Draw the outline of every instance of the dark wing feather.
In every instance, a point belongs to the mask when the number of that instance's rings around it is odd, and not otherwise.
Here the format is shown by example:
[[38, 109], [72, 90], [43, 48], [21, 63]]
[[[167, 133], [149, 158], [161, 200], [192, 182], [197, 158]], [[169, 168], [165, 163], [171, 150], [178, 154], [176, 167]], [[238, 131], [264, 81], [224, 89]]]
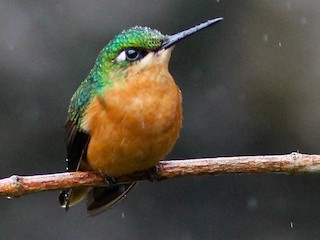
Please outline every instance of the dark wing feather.
[[[88, 144], [90, 138], [88, 134], [79, 130], [76, 124], [68, 117], [65, 125], [66, 129], [66, 133], [67, 155], [67, 171], [72, 172], [78, 170], [80, 166], [81, 160], [86, 157], [86, 153]], [[60, 205], [68, 210], [70, 203], [70, 198], [72, 190], [70, 189], [66, 189], [61, 192], [59, 198]]]
[[80, 160], [86, 155], [87, 146], [89, 141], [89, 134], [79, 130], [76, 124], [74, 124], [72, 120], [68, 118], [65, 125], [66, 129], [66, 133], [67, 155], [67, 170], [71, 172], [73, 171], [77, 171], [79, 167]]
[[79, 164], [83, 156], [85, 157], [86, 155], [87, 146], [89, 141], [89, 134], [84, 131], [81, 127], [81, 121], [84, 117], [86, 109], [96, 94], [98, 89], [102, 88], [94, 76], [95, 71], [91, 71], [89, 75], [80, 85], [72, 97], [68, 111], [69, 114], [65, 125], [66, 129], [66, 138], [68, 157], [67, 156], [68, 166], [67, 171], [77, 171], [80, 165]]
[[134, 181], [133, 183], [123, 184], [112, 187], [111, 188], [107, 187], [96, 187], [89, 191], [87, 199], [87, 212], [88, 216], [94, 216], [101, 213], [107, 209], [108, 209], [114, 206], [126, 197], [127, 193], [137, 184]]

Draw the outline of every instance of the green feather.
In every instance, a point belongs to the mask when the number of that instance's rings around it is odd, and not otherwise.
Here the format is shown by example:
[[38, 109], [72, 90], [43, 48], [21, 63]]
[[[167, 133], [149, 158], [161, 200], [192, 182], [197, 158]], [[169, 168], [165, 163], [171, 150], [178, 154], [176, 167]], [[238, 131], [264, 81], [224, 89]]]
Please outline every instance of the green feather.
[[83, 118], [86, 109], [95, 96], [98, 96], [107, 86], [111, 91], [113, 88], [113, 84], [116, 79], [111, 79], [110, 73], [120, 73], [118, 80], [125, 74], [125, 70], [133, 63], [124, 61], [117, 64], [114, 60], [121, 52], [129, 48], [141, 48], [149, 52], [150, 52], [160, 47], [163, 42], [168, 36], [161, 34], [158, 30], [154, 30], [147, 27], [139, 27], [137, 26], [124, 31], [118, 35], [105, 46], [101, 51], [92, 69], [86, 79], [81, 84], [72, 97], [68, 112], [71, 120], [81, 131], [81, 121]]

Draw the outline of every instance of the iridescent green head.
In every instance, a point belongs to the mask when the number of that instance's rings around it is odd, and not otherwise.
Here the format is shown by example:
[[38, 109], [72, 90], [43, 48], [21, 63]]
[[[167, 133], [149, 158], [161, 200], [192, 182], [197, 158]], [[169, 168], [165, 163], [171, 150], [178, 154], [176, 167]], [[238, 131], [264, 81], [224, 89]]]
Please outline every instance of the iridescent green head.
[[216, 18], [203, 23], [189, 29], [170, 36], [171, 35], [165, 35], [156, 30], [146, 27], [139, 27], [137, 26], [124, 31], [111, 40], [105, 48], [101, 52], [96, 62], [95, 71], [99, 70], [103, 73], [107, 74], [108, 72], [125, 68], [140, 60], [150, 52], [155, 52], [162, 49], [166, 49], [170, 47], [185, 38], [213, 24], [222, 20], [222, 18]]
[[129, 66], [134, 62], [139, 60], [149, 53], [149, 52], [154, 51], [162, 45], [164, 41], [168, 36], [161, 34], [158, 30], [154, 30], [150, 28], [146, 27], [139, 27], [137, 26], [124, 31], [118, 35], [112, 40], [108, 44], [105, 48], [101, 51], [96, 63], [97, 64], [106, 70], [109, 71], [125, 68]]

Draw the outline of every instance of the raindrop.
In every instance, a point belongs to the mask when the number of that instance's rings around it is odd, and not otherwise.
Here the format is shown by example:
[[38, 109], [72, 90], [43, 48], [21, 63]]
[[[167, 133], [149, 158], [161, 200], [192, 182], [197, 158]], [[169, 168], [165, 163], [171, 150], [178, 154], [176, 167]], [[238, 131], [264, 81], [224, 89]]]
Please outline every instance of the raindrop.
[[190, 232], [185, 232], [184, 234], [183, 232], [181, 239], [184, 240], [192, 240], [192, 236]]
[[257, 198], [255, 197], [250, 197], [247, 202], [247, 208], [250, 210], [254, 210], [256, 209], [258, 205]]
[[301, 17], [301, 20], [300, 21], [302, 25], [303, 25], [307, 24], [307, 20], [306, 17]]
[[290, 11], [292, 7], [291, 2], [288, 1], [286, 4], [287, 9]]
[[263, 34], [263, 40], [264, 42], [268, 42], [268, 34]]

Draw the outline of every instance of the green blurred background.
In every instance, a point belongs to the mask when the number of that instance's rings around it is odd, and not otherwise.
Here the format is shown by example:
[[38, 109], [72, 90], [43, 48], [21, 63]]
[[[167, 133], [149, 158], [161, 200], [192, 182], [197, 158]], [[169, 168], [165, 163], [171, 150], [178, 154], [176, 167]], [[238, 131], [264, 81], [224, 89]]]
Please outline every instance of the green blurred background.
[[[185, 29], [210, 18], [221, 16], [226, 19], [222, 22], [180, 43], [174, 50], [170, 66], [171, 72], [183, 92], [184, 108], [184, 126], [180, 139], [169, 158], [176, 159], [223, 156], [275, 154], [283, 154], [298, 151], [305, 153], [320, 153], [320, 125], [320, 80], [320, 1], [315, 0], [207, 1], [190, 0], [142, 1], [2, 1], [0, 5], [0, 148], [1, 161], [0, 178], [15, 174], [28, 175], [61, 172], [65, 166], [64, 123], [70, 98], [75, 90], [88, 73], [98, 53], [106, 43], [122, 30], [135, 25], [149, 26], [169, 34]], [[91, 219], [86, 216], [85, 203], [78, 204], [67, 213], [58, 207], [58, 192], [51, 192], [35, 194], [12, 200], [0, 199], [0, 239], [75, 239], [79, 240], [94, 239], [179, 239], [183, 240], [202, 239], [291, 239], [320, 239], [320, 175], [234, 175], [230, 176], [211, 176], [183, 178], [157, 183], [142, 182], [119, 206]]]

